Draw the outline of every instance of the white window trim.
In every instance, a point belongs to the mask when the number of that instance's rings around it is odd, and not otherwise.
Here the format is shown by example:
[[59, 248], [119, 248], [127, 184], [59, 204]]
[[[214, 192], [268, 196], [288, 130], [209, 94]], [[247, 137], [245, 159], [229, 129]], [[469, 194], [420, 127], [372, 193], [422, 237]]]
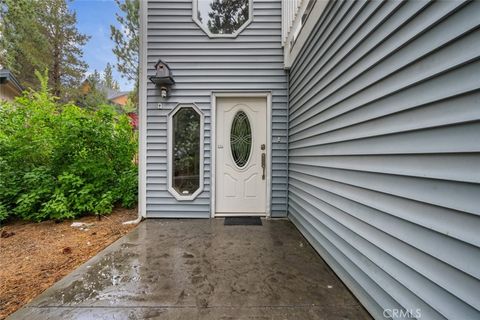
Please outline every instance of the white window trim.
[[[204, 187], [204, 115], [198, 106], [194, 103], [180, 103], [168, 114], [167, 141], [168, 169], [167, 171], [168, 177], [168, 191], [179, 201], [192, 201], [203, 191]], [[192, 108], [199, 114], [200, 118], [200, 143], [199, 176], [199, 188], [192, 194], [187, 196], [179, 194], [173, 187], [173, 153], [171, 150], [173, 146], [173, 116], [183, 108]]]
[[213, 91], [211, 95], [211, 146], [215, 146], [211, 148], [211, 189], [210, 200], [211, 210], [210, 214], [211, 218], [225, 216], [221, 214], [216, 214], [216, 143], [216, 121], [217, 99], [224, 97], [261, 97], [266, 99], [267, 115], [267, 122], [266, 126], [267, 132], [267, 159], [266, 182], [267, 186], [266, 195], [266, 203], [265, 214], [247, 214], [250, 216], [264, 216], [270, 219], [271, 215], [272, 175], [272, 97], [272, 93], [269, 91]]
[[248, 0], [249, 2], [249, 18], [238, 30], [231, 34], [214, 34], [212, 33], [199, 21], [198, 16], [198, 1], [200, 0], [191, 0], [193, 1], [192, 12], [192, 20], [207, 34], [209, 38], [236, 38], [253, 20], [253, 0]]

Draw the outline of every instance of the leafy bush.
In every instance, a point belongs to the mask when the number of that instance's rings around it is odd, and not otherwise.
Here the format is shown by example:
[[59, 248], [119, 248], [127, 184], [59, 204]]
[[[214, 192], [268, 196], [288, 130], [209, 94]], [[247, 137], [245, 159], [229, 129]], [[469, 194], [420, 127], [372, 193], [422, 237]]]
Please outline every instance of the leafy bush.
[[0, 221], [15, 216], [28, 220], [62, 219], [76, 217], [85, 213], [109, 214], [116, 203], [130, 208], [135, 205], [137, 197], [137, 168], [133, 161], [137, 146], [137, 137], [130, 124], [127, 116], [117, 114], [111, 106], [101, 106], [96, 110], [80, 108], [72, 104], [62, 105], [48, 92], [46, 78], [38, 75], [42, 83], [42, 89], [37, 92], [26, 93], [12, 103], [0, 102]]

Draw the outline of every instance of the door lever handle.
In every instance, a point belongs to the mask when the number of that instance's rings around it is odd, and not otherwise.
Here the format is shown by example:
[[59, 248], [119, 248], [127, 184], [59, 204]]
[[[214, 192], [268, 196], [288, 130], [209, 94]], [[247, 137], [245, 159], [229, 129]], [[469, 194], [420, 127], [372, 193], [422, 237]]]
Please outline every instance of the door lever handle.
[[266, 162], [266, 154], [264, 153], [262, 153], [261, 156], [262, 175], [262, 180], [265, 180], [265, 176]]

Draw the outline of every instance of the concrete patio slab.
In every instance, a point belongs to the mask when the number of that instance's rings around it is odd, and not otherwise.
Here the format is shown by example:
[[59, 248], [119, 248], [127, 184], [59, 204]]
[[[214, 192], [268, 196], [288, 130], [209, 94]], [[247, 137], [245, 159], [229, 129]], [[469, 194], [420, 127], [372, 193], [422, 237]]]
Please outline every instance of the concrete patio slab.
[[289, 221], [285, 220], [263, 220], [263, 226], [223, 226], [223, 219], [177, 220], [157, 220], [144, 221], [130, 233], [110, 246], [39, 296], [26, 306], [12, 315], [7, 319], [262, 319], [372, 319], [369, 315]]

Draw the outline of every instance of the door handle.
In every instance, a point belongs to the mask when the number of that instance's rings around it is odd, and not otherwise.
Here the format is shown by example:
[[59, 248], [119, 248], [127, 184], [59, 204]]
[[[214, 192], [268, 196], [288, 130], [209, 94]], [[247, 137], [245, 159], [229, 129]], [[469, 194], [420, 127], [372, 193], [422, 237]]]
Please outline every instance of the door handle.
[[265, 180], [265, 176], [266, 162], [266, 154], [264, 153], [262, 153], [261, 156], [262, 175], [262, 180]]

